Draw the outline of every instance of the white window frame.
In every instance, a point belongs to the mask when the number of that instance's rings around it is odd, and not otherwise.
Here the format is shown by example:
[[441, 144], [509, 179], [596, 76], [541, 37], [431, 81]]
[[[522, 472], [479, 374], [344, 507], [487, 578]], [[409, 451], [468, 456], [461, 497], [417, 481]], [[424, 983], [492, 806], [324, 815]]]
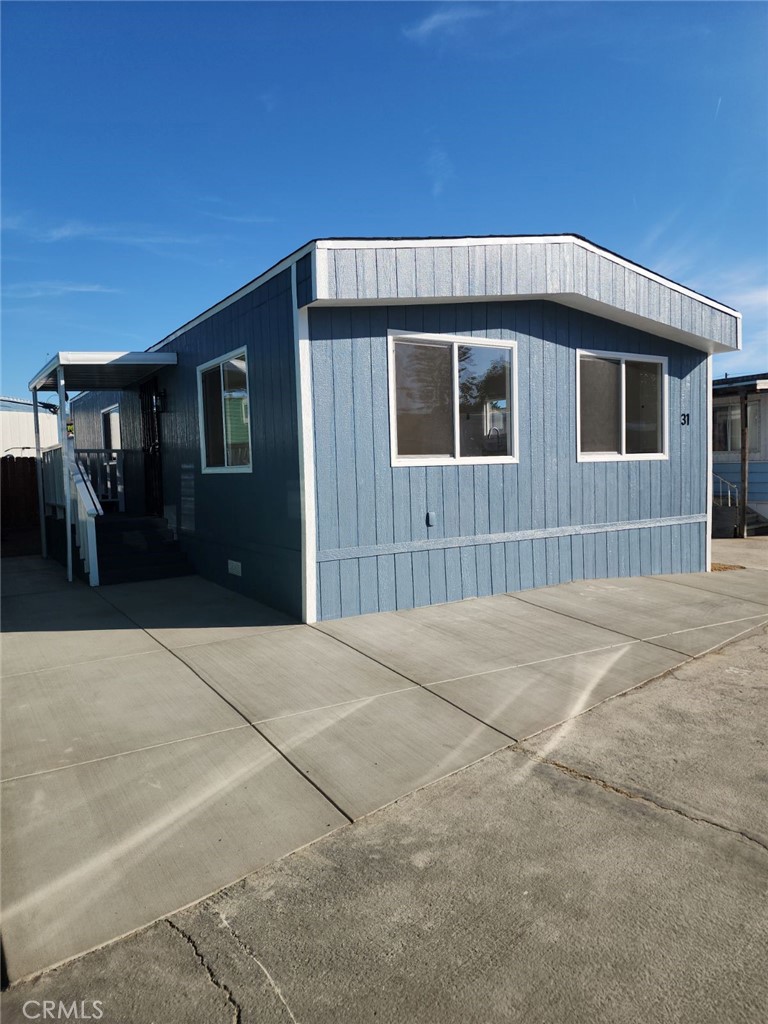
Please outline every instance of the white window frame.
[[[576, 450], [577, 462], [650, 461], [662, 461], [669, 459], [669, 416], [668, 357], [602, 350], [576, 349]], [[581, 405], [580, 372], [582, 357], [594, 357], [619, 362], [621, 367], [620, 379], [621, 383], [620, 406], [621, 432], [621, 452], [581, 452]], [[661, 364], [662, 370], [662, 395], [661, 428], [663, 448], [661, 452], [653, 453], [626, 453], [626, 372], [625, 367], [627, 361]]]
[[[426, 333], [400, 330], [388, 330], [388, 375], [391, 467], [422, 467], [437, 466], [518, 464], [519, 458], [517, 342], [511, 340], [467, 335], [455, 335]], [[454, 404], [453, 438], [455, 456], [398, 455], [397, 443], [397, 420], [395, 366], [395, 343], [400, 340], [414, 343], [452, 346], [452, 377]], [[459, 383], [458, 346], [480, 346], [509, 349], [511, 353], [511, 369], [512, 379], [510, 397], [512, 405], [510, 420], [512, 454], [483, 457], [460, 457], [460, 423], [458, 413], [458, 393]]]
[[[248, 365], [247, 349], [243, 347], [224, 354], [197, 366], [198, 418], [200, 446], [201, 470], [202, 474], [214, 474], [253, 473], [253, 446], [251, 430], [251, 392]], [[249, 447], [249, 461], [247, 465], [210, 467], [206, 465], [207, 457], [205, 438], [205, 425], [202, 380], [203, 373], [234, 358], [243, 358], [245, 365], [248, 398], [247, 402], [247, 423]], [[225, 406], [222, 392], [222, 425], [226, 453], [226, 433]]]
[[[741, 447], [740, 425], [736, 446], [725, 449], [714, 449], [714, 426], [716, 411], [725, 408], [729, 409], [729, 421], [730, 419], [730, 409], [736, 409], [739, 413], [739, 425], [741, 420], [740, 413], [741, 405], [738, 397], [726, 396], [714, 399], [710, 430], [712, 437], [713, 454], [717, 461], [727, 461], [730, 456], [734, 462], [738, 460], [732, 457], [740, 457]], [[764, 406], [762, 405], [759, 392], [754, 395], [748, 395], [748, 408], [756, 410], [753, 418], [756, 422], [750, 424], [748, 454], [752, 456], [759, 455], [761, 451], [761, 419]]]
[[104, 429], [104, 415], [116, 411], [120, 418], [120, 406], [118, 402], [102, 409], [100, 414], [101, 422], [101, 431], [102, 449], [105, 451], [109, 450], [112, 451], [122, 450], [122, 423], [119, 424], [121, 437], [120, 436], [121, 445], [119, 449], [112, 445], [109, 449], [106, 443], [106, 439]]

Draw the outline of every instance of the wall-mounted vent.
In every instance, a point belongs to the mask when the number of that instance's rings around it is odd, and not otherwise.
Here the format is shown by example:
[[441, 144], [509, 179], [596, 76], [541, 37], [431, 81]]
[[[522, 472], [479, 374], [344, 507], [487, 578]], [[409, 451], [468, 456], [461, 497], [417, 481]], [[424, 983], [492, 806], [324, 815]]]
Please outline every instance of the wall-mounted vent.
[[242, 565], [240, 561], [228, 560], [228, 573], [237, 576], [242, 576]]

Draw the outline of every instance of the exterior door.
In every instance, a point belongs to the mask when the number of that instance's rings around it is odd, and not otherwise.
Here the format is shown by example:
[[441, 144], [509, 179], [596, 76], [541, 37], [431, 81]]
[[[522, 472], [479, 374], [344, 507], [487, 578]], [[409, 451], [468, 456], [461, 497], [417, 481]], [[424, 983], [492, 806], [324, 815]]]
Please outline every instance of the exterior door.
[[156, 377], [142, 384], [140, 390], [142, 429], [142, 446], [144, 462], [145, 503], [147, 515], [162, 516], [164, 509], [163, 500], [160, 423], [160, 401]]

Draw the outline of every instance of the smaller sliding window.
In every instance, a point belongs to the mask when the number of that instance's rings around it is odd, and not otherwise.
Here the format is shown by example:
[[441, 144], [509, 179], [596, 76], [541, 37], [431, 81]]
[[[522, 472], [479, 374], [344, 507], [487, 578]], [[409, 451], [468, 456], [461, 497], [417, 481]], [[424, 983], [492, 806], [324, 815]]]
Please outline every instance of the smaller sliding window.
[[251, 455], [247, 359], [245, 349], [227, 355], [198, 367], [198, 390], [201, 433], [201, 462], [203, 472], [247, 472], [251, 470]]
[[459, 463], [515, 462], [516, 458], [514, 402], [515, 375], [513, 343], [451, 336], [398, 335], [390, 338], [390, 383], [392, 459], [394, 465], [442, 465]]
[[590, 460], [650, 459], [666, 457], [666, 376], [666, 358], [641, 356], [578, 352], [578, 458], [583, 461]]

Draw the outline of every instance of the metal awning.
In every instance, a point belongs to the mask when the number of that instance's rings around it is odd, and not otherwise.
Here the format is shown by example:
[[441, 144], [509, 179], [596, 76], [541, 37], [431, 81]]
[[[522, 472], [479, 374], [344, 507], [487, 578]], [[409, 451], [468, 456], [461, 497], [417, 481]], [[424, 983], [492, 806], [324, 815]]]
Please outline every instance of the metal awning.
[[713, 395], [717, 397], [738, 396], [745, 392], [749, 394], [768, 391], [768, 373], [727, 377], [713, 381]]
[[136, 385], [159, 370], [177, 364], [177, 354], [168, 352], [58, 352], [29, 382], [29, 391], [57, 391], [61, 373], [68, 392], [121, 389]]

